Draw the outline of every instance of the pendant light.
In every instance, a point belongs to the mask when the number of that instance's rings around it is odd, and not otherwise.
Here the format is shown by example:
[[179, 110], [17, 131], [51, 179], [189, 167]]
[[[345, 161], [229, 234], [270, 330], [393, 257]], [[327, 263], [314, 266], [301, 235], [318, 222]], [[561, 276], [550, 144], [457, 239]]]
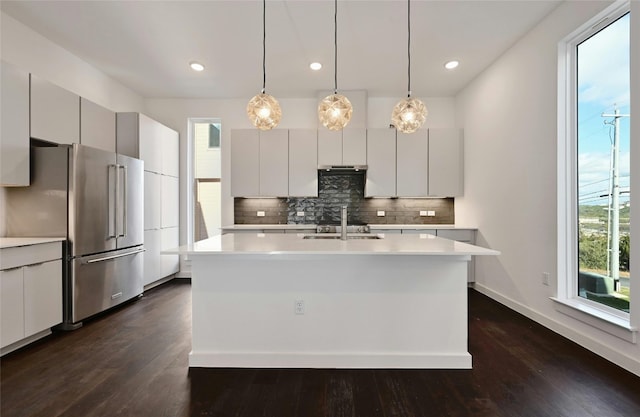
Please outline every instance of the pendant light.
[[261, 130], [268, 130], [272, 129], [278, 125], [281, 119], [282, 114], [280, 106], [277, 100], [272, 96], [265, 93], [266, 79], [266, 29], [266, 0], [263, 0], [263, 86], [260, 94], [253, 97], [249, 102], [246, 109], [248, 117], [254, 126]]
[[392, 124], [400, 131], [404, 133], [412, 133], [419, 129], [423, 125], [427, 115], [427, 109], [425, 105], [421, 100], [411, 97], [411, 64], [410, 41], [411, 37], [410, 26], [410, 0], [407, 0], [408, 6], [408, 46], [407, 50], [408, 56], [408, 93], [407, 98], [397, 103], [392, 112]]
[[323, 126], [331, 130], [340, 131], [349, 123], [352, 113], [352, 106], [349, 100], [344, 96], [337, 93], [337, 0], [334, 0], [334, 93], [326, 97], [319, 103], [318, 110], [319, 119]]

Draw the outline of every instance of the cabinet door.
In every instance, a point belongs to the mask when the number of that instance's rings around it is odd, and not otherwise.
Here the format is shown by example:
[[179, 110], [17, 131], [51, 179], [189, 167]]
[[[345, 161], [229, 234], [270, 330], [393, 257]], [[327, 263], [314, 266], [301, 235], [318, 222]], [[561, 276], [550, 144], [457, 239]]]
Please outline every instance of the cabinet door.
[[321, 128], [317, 131], [318, 135], [317, 137], [318, 143], [318, 166], [329, 165], [342, 165], [342, 137], [343, 131], [332, 131], [325, 128]]
[[1, 60], [0, 65], [1, 84], [0, 94], [1, 98], [0, 127], [0, 186], [28, 186], [30, 182], [29, 159], [29, 74]]
[[114, 112], [90, 101], [84, 98], [80, 98], [80, 143], [89, 146], [112, 152], [116, 152], [116, 116]]
[[288, 195], [288, 162], [289, 158], [288, 151], [288, 130], [279, 129], [260, 132], [259, 173], [259, 179], [260, 195], [267, 197], [280, 197]]
[[52, 327], [62, 322], [62, 315], [63, 311], [62, 302], [62, 264], [61, 260], [57, 260], [24, 267], [24, 315], [25, 337], [27, 337]]
[[144, 161], [144, 169], [152, 172], [161, 173], [162, 171], [162, 125], [158, 122], [142, 114], [138, 114], [139, 144], [139, 158]]
[[31, 73], [31, 137], [60, 144], [80, 143], [80, 111], [79, 96], [36, 76]]
[[161, 229], [161, 207], [163, 203], [162, 194], [162, 186], [161, 175], [153, 172], [144, 171], [144, 230]]
[[159, 125], [159, 129], [162, 140], [161, 150], [162, 158], [162, 168], [161, 170], [162, 174], [175, 177], [179, 177], [179, 133], [163, 125]]
[[342, 147], [342, 165], [366, 165], [367, 161], [367, 157], [366, 150], [367, 146], [366, 139], [366, 129], [352, 128], [343, 130]]
[[161, 175], [161, 228], [172, 227], [177, 227], [179, 223], [179, 179], [171, 176]]
[[419, 130], [410, 134], [397, 132], [397, 197], [427, 197], [427, 175], [428, 135], [427, 130]]
[[231, 131], [231, 195], [234, 197], [252, 197], [259, 196], [259, 154], [260, 150], [259, 141], [259, 131], [256, 129], [240, 129]]
[[432, 229], [402, 229], [402, 234], [411, 234], [430, 235], [435, 236], [437, 235], [436, 230]]
[[365, 197], [392, 197], [396, 195], [396, 133], [395, 129], [369, 129], [367, 132], [367, 166], [368, 164], [365, 192]]
[[0, 347], [4, 347], [21, 339], [24, 337], [24, 305], [23, 301], [24, 297], [23, 282], [23, 267], [0, 271]]
[[144, 233], [144, 245], [145, 249], [144, 256], [144, 275], [143, 284], [147, 285], [156, 281], [162, 278], [161, 273], [161, 269], [162, 257], [170, 255], [160, 255], [161, 247], [161, 230], [157, 229], [158, 230], [146, 230]]
[[463, 196], [463, 131], [460, 129], [446, 129], [429, 129], [429, 160], [428, 191], [430, 196], [448, 197]]
[[291, 129], [289, 133], [289, 196], [300, 197], [318, 197], [317, 142], [317, 130], [313, 129]]
[[[161, 250], [170, 249], [179, 246], [179, 231], [177, 227], [161, 229]], [[163, 278], [179, 271], [179, 255], [160, 255], [161, 259], [161, 269], [160, 278]]]

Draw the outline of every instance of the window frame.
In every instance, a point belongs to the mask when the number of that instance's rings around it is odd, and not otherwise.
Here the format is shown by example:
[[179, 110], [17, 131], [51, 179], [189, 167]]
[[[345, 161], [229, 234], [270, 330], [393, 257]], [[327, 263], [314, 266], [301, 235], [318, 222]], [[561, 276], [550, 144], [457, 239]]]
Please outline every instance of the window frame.
[[558, 44], [558, 135], [557, 164], [558, 180], [557, 189], [558, 259], [556, 296], [552, 297], [558, 311], [630, 342], [637, 343], [638, 329], [632, 326], [630, 314], [578, 296], [578, 203], [577, 106], [577, 45], [594, 35], [630, 11], [630, 1], [621, 1], [613, 4], [575, 30]]

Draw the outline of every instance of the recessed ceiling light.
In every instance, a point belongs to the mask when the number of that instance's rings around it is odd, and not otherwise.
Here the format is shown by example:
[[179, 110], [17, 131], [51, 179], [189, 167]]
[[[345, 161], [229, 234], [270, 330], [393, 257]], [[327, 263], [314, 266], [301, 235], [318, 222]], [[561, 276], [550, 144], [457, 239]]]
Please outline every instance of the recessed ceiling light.
[[446, 69], [451, 70], [457, 68], [459, 64], [459, 62], [455, 60], [453, 60], [448, 62], [444, 65]]
[[199, 72], [204, 70], [205, 69], [204, 65], [194, 61], [193, 61], [189, 63], [189, 65], [192, 70], [197, 71]]
[[322, 64], [318, 62], [314, 62], [310, 64], [310, 68], [315, 71], [317, 71], [321, 69], [322, 68]]

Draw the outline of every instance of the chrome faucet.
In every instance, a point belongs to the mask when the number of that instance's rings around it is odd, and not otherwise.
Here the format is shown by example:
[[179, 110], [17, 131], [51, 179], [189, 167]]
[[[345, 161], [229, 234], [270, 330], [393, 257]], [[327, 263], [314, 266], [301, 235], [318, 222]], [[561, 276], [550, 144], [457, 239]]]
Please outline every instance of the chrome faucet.
[[347, 205], [343, 205], [341, 209], [341, 240], [347, 240]]

